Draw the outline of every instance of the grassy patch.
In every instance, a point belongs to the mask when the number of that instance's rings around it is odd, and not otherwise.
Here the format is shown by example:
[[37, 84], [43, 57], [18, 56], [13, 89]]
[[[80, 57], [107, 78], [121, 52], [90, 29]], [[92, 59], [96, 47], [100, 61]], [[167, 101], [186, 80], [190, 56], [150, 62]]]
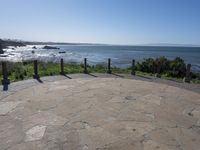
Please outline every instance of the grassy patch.
[[192, 79], [191, 82], [195, 84], [200, 84], [200, 79]]

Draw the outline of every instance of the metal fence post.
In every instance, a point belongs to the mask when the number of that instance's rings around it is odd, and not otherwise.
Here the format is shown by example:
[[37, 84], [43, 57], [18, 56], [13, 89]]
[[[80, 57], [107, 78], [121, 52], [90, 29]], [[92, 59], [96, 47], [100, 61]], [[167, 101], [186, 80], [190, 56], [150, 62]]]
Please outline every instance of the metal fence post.
[[183, 81], [185, 82], [190, 83], [190, 76], [191, 68], [191, 64], [188, 64], [186, 70], [186, 77], [184, 77]]
[[160, 75], [161, 69], [161, 63], [159, 62], [158, 61], [157, 65], [155, 77], [160, 78], [161, 78], [161, 73]]
[[132, 71], [131, 69], [131, 75], [135, 75], [135, 60], [133, 58], [132, 63], [132, 69], [131, 67]]
[[87, 58], [84, 58], [84, 73], [87, 74], [88, 73], [87, 66]]
[[10, 80], [8, 78], [7, 66], [6, 62], [2, 62], [2, 70], [3, 76], [2, 85], [5, 85], [3, 86], [8, 85], [10, 84]]
[[108, 66], [107, 70], [108, 68], [107, 73], [110, 74], [112, 73], [111, 68], [111, 59], [109, 57], [108, 62]]
[[60, 65], [61, 69], [60, 67], [61, 70], [60, 75], [65, 75], [64, 68], [64, 62], [62, 58], [60, 61]]
[[38, 61], [36, 60], [34, 60], [34, 73], [33, 78], [35, 79], [39, 79], [38, 68]]

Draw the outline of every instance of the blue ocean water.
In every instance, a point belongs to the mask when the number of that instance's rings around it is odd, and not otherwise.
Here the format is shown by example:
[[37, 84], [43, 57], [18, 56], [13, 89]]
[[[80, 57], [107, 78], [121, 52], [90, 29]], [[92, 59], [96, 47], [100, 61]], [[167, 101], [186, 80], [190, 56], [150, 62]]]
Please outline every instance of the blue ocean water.
[[[70, 62], [79, 63], [83, 62], [83, 58], [88, 58], [88, 63], [92, 65], [97, 64], [102, 64], [106, 63], [108, 58], [112, 58], [112, 65], [119, 67], [126, 67], [131, 65], [132, 58], [137, 61], [141, 61], [146, 58], [156, 58], [162, 56], [164, 56], [170, 59], [174, 59], [176, 57], [180, 57], [184, 59], [186, 63], [192, 64], [192, 69], [196, 71], [200, 72], [200, 47], [160, 47], [154, 46], [156, 47], [150, 46], [113, 46], [91, 45], [53, 45], [60, 48], [59, 50], [55, 49], [51, 50], [46, 50], [42, 49], [43, 45], [37, 45], [37, 50], [36, 48], [34, 55], [32, 52], [32, 47], [30, 44], [29, 46], [18, 48], [15, 50], [8, 49], [6, 53], [11, 54], [8, 58], [12, 61], [19, 61], [23, 60], [23, 61], [31, 59], [38, 59], [44, 61], [49, 61], [56, 62], [60, 61], [60, 58], [63, 58], [65, 62]], [[58, 53], [60, 52], [67, 52], [65, 53]]]

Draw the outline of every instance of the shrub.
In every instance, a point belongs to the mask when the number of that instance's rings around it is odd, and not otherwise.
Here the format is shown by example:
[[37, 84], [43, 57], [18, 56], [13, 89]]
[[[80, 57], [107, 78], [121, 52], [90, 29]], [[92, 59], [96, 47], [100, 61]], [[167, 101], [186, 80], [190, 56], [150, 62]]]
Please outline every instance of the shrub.
[[15, 77], [16, 80], [20, 80], [18, 79], [23, 80], [24, 78], [24, 74], [25, 72], [24, 67], [18, 66], [17, 65], [14, 69]]
[[170, 62], [170, 68], [169, 72], [172, 77], [184, 77], [186, 73], [186, 63], [185, 65], [184, 60], [179, 57], [176, 58]]
[[146, 59], [141, 63], [138, 62], [136, 66], [136, 70], [149, 73], [155, 73], [155, 62], [153, 58], [150, 58]]
[[150, 58], [146, 59], [142, 62], [140, 63], [138, 62], [136, 66], [136, 70], [149, 73], [154, 73], [167, 74], [168, 76], [179, 77], [184, 77], [186, 72], [186, 66], [183, 59], [182, 59], [178, 57], [173, 60], [169, 60], [165, 57], [155, 58], [157, 59]]

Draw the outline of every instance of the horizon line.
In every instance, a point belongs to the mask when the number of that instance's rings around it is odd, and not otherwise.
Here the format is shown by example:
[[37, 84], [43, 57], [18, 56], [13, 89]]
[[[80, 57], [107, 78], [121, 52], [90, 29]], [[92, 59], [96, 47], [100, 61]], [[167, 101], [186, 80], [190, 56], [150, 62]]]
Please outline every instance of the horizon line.
[[161, 42], [163, 43], [155, 43], [139, 44], [119, 44], [105, 43], [89, 42], [65, 42], [61, 41], [63, 42], [49, 41], [39, 41], [29, 40], [31, 41], [27, 40], [18, 39], [6, 38], [0, 38], [0, 40], [6, 40], [15, 41], [22, 42], [39, 43], [43, 43], [60, 44], [77, 44], [81, 45], [79, 44], [92, 45], [99, 45], [116, 46], [153, 46], [160, 47], [158, 46], [163, 47], [163, 46], [166, 47], [200, 47], [200, 45], [196, 44], [191, 44], [173, 43]]

